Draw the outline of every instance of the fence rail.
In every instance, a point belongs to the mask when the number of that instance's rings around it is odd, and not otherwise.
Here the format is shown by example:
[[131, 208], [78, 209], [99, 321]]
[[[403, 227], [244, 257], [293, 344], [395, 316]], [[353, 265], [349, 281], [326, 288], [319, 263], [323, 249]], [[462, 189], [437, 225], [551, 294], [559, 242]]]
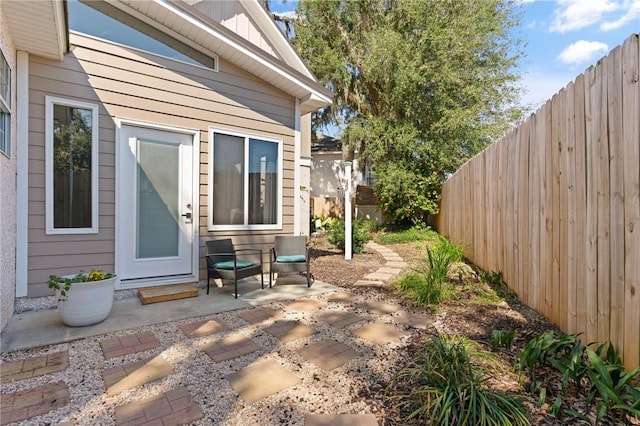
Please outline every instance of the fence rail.
[[630, 369], [640, 365], [640, 72], [639, 35], [635, 34], [569, 84], [519, 126], [464, 165], [443, 186], [440, 212], [436, 224], [439, 231], [465, 247], [467, 256], [481, 268], [502, 273], [505, 280], [522, 301], [542, 314], [566, 333], [584, 333], [584, 342], [612, 341], [623, 356], [625, 365]]

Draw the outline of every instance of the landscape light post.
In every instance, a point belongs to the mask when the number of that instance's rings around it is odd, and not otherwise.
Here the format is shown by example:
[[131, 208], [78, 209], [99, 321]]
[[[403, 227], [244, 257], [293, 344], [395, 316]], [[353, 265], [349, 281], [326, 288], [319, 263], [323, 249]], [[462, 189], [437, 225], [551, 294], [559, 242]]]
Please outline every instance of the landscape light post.
[[347, 180], [347, 184], [346, 189], [344, 193], [345, 199], [345, 259], [349, 261], [352, 257], [352, 218], [351, 199], [351, 195], [352, 185], [351, 180], [352, 162], [344, 162], [345, 172], [345, 177]]

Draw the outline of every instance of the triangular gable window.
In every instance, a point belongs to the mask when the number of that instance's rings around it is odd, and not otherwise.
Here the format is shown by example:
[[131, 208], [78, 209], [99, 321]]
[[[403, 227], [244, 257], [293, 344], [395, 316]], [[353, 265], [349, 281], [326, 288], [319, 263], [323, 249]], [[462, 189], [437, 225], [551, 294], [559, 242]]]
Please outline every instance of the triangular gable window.
[[105, 2], [83, 2], [76, 0], [68, 1], [69, 19], [69, 29], [85, 34], [184, 62], [217, 70], [216, 59], [209, 56], [177, 40], [157, 29], [129, 15]]

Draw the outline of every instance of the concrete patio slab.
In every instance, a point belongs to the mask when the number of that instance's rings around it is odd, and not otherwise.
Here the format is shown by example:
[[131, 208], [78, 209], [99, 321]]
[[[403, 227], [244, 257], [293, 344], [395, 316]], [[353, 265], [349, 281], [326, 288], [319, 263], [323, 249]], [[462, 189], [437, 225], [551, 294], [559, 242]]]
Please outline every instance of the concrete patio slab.
[[194, 338], [206, 336], [216, 334], [220, 332], [224, 331], [228, 328], [214, 320], [210, 320], [206, 321], [202, 320], [204, 321], [199, 321], [180, 325], [179, 328], [184, 332], [186, 336], [190, 338]]
[[3, 414], [0, 417], [0, 425], [16, 422], [49, 412], [64, 406], [70, 402], [68, 389], [64, 382], [60, 381], [8, 394], [3, 394], [0, 403], [0, 412]]
[[359, 280], [352, 284], [356, 287], [363, 287], [378, 288], [382, 288], [386, 287], [387, 284], [385, 282], [378, 280]]
[[215, 362], [220, 362], [242, 356], [253, 352], [260, 347], [252, 340], [242, 335], [232, 335], [220, 340], [216, 340], [203, 347], [204, 352], [212, 358]]
[[265, 329], [266, 332], [278, 338], [282, 343], [287, 343], [301, 338], [311, 336], [317, 332], [311, 327], [298, 321], [279, 321]]
[[339, 287], [316, 280], [310, 289], [304, 285], [285, 285], [262, 289], [259, 282], [254, 280], [243, 287], [244, 293], [237, 300], [228, 292], [229, 288], [212, 287], [208, 296], [205, 289], [199, 289], [200, 295], [196, 297], [145, 305], [135, 296], [115, 300], [109, 317], [102, 322], [91, 326], [81, 327], [69, 327], [63, 324], [55, 309], [23, 312], [12, 316], [0, 335], [0, 347], [3, 353], [72, 341], [82, 338], [184, 319], [237, 310], [279, 301], [287, 301], [330, 292], [335, 292]]
[[312, 311], [320, 308], [326, 306], [326, 304], [316, 300], [310, 299], [302, 299], [298, 300], [288, 303], [287, 306], [288, 308], [296, 311], [305, 312]]
[[424, 329], [430, 326], [434, 321], [433, 317], [427, 316], [425, 315], [403, 312], [394, 317], [395, 322], [399, 324], [407, 325], [414, 328], [419, 329]]
[[371, 414], [305, 414], [304, 426], [379, 426], [375, 415]]
[[0, 382], [5, 383], [27, 379], [64, 370], [69, 366], [69, 359], [68, 350], [59, 352], [37, 356], [21, 360], [11, 361], [3, 363], [0, 369]]
[[264, 308], [256, 308], [245, 311], [238, 314], [238, 316], [247, 322], [251, 324], [258, 324], [262, 322], [270, 319], [274, 319], [282, 316], [282, 313], [275, 309], [266, 307]]
[[327, 300], [328, 302], [349, 303], [353, 302], [356, 297], [354, 294], [350, 293], [343, 292], [339, 292], [337, 293], [331, 294], [327, 296]]
[[327, 339], [304, 347], [297, 351], [304, 358], [321, 368], [328, 371], [332, 370], [348, 362], [360, 355], [355, 350], [348, 346], [332, 339]]
[[203, 418], [204, 414], [198, 405], [191, 400], [186, 388], [178, 388], [152, 398], [123, 405], [115, 408], [115, 419], [117, 425], [175, 425], [191, 423]]
[[394, 305], [382, 302], [374, 301], [365, 301], [358, 304], [357, 306], [377, 314], [382, 315], [391, 313], [396, 312], [398, 308]]
[[107, 396], [113, 396], [126, 390], [135, 388], [173, 374], [174, 371], [170, 364], [160, 356], [153, 357], [155, 358], [140, 361], [107, 369], [101, 373], [107, 389]]
[[107, 359], [144, 351], [161, 346], [158, 340], [150, 330], [137, 333], [114, 337], [100, 342], [103, 354], [106, 360]]
[[395, 274], [388, 273], [374, 272], [365, 276], [364, 279], [368, 280], [377, 281], [387, 281], [392, 278]]
[[364, 318], [350, 312], [339, 311], [335, 312], [328, 312], [320, 314], [318, 317], [319, 320], [336, 327], [346, 327], [364, 320]]
[[404, 336], [404, 333], [393, 327], [383, 324], [373, 323], [375, 324], [368, 324], [353, 331], [354, 335], [372, 343], [380, 345], [384, 345], [400, 338]]
[[251, 365], [237, 372], [227, 375], [226, 378], [232, 387], [242, 398], [247, 404], [251, 404], [259, 400], [281, 391], [289, 387], [294, 386], [300, 383], [300, 379], [273, 359], [271, 359], [255, 364]]

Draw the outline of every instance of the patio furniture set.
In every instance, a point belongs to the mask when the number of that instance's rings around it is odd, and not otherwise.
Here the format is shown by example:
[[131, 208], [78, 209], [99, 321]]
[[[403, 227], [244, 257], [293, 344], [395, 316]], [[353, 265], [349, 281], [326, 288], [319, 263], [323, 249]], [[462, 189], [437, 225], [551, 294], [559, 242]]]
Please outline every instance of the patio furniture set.
[[[236, 249], [231, 239], [207, 240], [207, 294], [209, 294], [210, 278], [234, 281], [235, 298], [238, 298], [238, 280], [260, 274], [262, 288], [264, 288], [264, 274], [262, 250], [248, 248]], [[291, 273], [299, 273], [305, 275], [307, 280], [307, 286], [310, 287], [313, 281], [313, 277], [310, 271], [309, 252], [305, 236], [276, 236], [274, 245], [269, 252], [269, 287], [271, 288], [275, 281], [274, 274]]]

